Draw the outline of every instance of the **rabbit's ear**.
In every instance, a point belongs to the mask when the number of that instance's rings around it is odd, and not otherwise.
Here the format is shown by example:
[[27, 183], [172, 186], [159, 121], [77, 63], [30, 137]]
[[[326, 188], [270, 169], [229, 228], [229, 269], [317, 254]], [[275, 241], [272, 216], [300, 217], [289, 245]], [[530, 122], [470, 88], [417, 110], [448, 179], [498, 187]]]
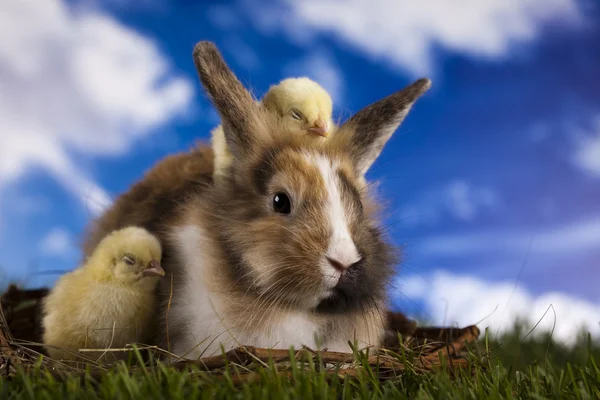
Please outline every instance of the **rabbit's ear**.
[[424, 78], [418, 80], [409, 86], [385, 98], [362, 109], [341, 126], [338, 132], [331, 138], [349, 150], [353, 157], [358, 171], [361, 175], [365, 174], [377, 158], [390, 137], [394, 133], [408, 113], [414, 102], [425, 92], [430, 88], [431, 80]]
[[219, 51], [213, 43], [208, 41], [201, 41], [194, 46], [193, 57], [200, 80], [208, 96], [220, 115], [227, 144], [232, 154], [237, 157], [252, 149], [261, 135], [265, 131], [264, 120], [261, 116], [262, 110], [253, 97], [240, 82], [224, 61]]

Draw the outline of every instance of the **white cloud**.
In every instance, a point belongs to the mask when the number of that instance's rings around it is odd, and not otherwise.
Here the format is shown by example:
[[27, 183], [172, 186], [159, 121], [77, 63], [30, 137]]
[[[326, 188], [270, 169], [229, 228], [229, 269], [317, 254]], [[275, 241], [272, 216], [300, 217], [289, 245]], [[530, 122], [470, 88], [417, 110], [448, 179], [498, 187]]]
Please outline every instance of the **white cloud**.
[[482, 57], [490, 59], [502, 59], [508, 55], [513, 45], [529, 44], [538, 38], [542, 27], [551, 21], [581, 27], [583, 13], [577, 0], [457, 0], [453, 1], [439, 0], [309, 0], [301, 1], [287, 0], [287, 7], [268, 6], [247, 8], [259, 27], [267, 32], [283, 31], [299, 42], [305, 44], [315, 42], [318, 33], [331, 33], [346, 43], [376, 59], [389, 61], [415, 75], [430, 75], [433, 71], [433, 49], [439, 47], [448, 51], [474, 57]]
[[55, 171], [56, 178], [62, 183], [65, 188], [71, 191], [81, 202], [85, 209], [89, 211], [91, 216], [98, 216], [107, 208], [111, 205], [112, 199], [104, 189], [91, 180], [79, 174], [75, 174], [65, 171]]
[[[527, 323], [530, 328], [540, 322], [533, 335], [551, 331], [555, 322], [554, 338], [568, 344], [573, 342], [582, 327], [596, 337], [600, 336], [600, 304], [591, 303], [563, 293], [552, 292], [538, 296], [534, 296], [522, 287], [516, 286], [514, 282], [490, 282], [471, 276], [461, 276], [442, 271], [437, 271], [429, 276], [409, 276], [399, 281], [397, 290], [410, 299], [424, 301], [428, 315], [433, 319], [432, 323], [437, 324], [467, 326], [475, 323], [483, 330], [489, 326], [492, 334], [500, 333], [512, 330], [515, 319], [519, 318]], [[546, 312], [551, 305], [554, 310]]]
[[62, 257], [67, 256], [73, 252], [75, 248], [70, 235], [67, 231], [62, 228], [55, 228], [48, 233], [42, 240], [40, 244], [40, 249], [42, 253], [48, 256], [53, 256]]
[[546, 255], [567, 255], [582, 251], [594, 250], [600, 248], [600, 217], [594, 216], [566, 224], [546, 227], [535, 231], [513, 230], [481, 231], [460, 234], [435, 236], [424, 239], [415, 245], [420, 253], [437, 256], [468, 255], [474, 253], [501, 251], [522, 253], [527, 251], [532, 242], [531, 249], [532, 253]]
[[453, 214], [459, 219], [467, 221], [472, 220], [478, 212], [478, 207], [493, 207], [496, 203], [496, 195], [492, 189], [485, 187], [477, 188], [462, 180], [458, 180], [450, 183], [446, 188], [447, 196], [449, 201], [448, 205]]
[[495, 210], [499, 203], [499, 199], [497, 194], [492, 188], [485, 186], [477, 186], [461, 179], [457, 179], [437, 188], [428, 191], [417, 197], [415, 201], [402, 207], [399, 213], [404, 225], [408, 227], [423, 224], [433, 225], [439, 221], [445, 214], [449, 215], [458, 220], [467, 222], [473, 220], [482, 212]]
[[575, 137], [575, 150], [573, 156], [573, 163], [584, 171], [595, 177], [600, 177], [600, 115], [592, 123], [592, 132], [579, 132]]
[[193, 93], [193, 85], [186, 79], [176, 76], [155, 43], [119, 23], [107, 15], [90, 9], [70, 9], [65, 2], [58, 0], [9, 0], [3, 3], [3, 11], [0, 15], [0, 188], [19, 179], [33, 167], [41, 167], [51, 173], [62, 185], [85, 203], [91, 198], [91, 212], [97, 212], [110, 201], [108, 194], [96, 184], [86, 171], [74, 162], [72, 151], [88, 157], [125, 154], [135, 141], [149, 134], [162, 124], [180, 115], [189, 107]]
[[306, 76], [318, 83], [329, 93], [332, 98], [334, 104], [338, 105], [343, 104], [344, 90], [345, 82], [344, 84], [343, 75], [336, 61], [330, 54], [323, 50], [318, 50], [312, 52], [308, 55], [293, 62], [286, 66], [283, 71], [285, 76]]

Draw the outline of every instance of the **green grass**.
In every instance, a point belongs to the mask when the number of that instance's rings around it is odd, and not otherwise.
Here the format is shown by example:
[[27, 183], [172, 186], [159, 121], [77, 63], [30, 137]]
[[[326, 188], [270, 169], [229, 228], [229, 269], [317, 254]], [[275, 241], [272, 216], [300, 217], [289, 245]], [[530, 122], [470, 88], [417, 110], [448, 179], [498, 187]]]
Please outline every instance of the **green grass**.
[[328, 380], [326, 374], [311, 364], [305, 369], [291, 368], [291, 377], [283, 372], [281, 367], [259, 368], [260, 380], [236, 386], [233, 382], [233, 369], [226, 371], [219, 379], [197, 370], [178, 372], [153, 362], [142, 371], [131, 373], [123, 362], [96, 379], [88, 375], [83, 381], [71, 377], [65, 382], [59, 382], [47, 373], [39, 369], [28, 375], [22, 373], [10, 380], [0, 380], [0, 398], [54, 399], [97, 398], [161, 398], [178, 399], [201, 398], [307, 398], [399, 398], [422, 399], [530, 399], [555, 398], [600, 399], [600, 344], [586, 335], [580, 335], [575, 346], [567, 347], [553, 342], [549, 335], [523, 338], [528, 332], [517, 325], [513, 332], [492, 340], [484, 337], [471, 348], [469, 357], [473, 374], [466, 370], [454, 376], [442, 369], [422, 375], [409, 371], [389, 381], [379, 384], [376, 370], [367, 370], [356, 379], [349, 378]]

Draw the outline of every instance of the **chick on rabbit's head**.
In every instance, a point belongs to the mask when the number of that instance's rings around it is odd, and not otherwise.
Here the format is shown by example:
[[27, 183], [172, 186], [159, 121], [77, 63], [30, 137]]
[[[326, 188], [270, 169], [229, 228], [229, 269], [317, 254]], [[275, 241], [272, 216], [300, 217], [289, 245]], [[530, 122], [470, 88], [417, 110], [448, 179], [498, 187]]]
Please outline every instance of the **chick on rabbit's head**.
[[139, 227], [132, 226], [110, 232], [99, 244], [91, 258], [89, 264], [104, 271], [108, 280], [113, 280], [125, 284], [140, 284], [146, 286], [152, 286], [160, 276], [164, 276], [165, 273], [160, 264], [162, 253], [161, 245], [158, 239], [145, 229]]
[[306, 77], [288, 78], [283, 80], [277, 85], [272, 86], [262, 99], [262, 104], [269, 110], [273, 111], [284, 120], [284, 125], [291, 128], [292, 132], [300, 132], [324, 137], [328, 137], [333, 127], [332, 116], [332, 100], [329, 94], [317, 83]]

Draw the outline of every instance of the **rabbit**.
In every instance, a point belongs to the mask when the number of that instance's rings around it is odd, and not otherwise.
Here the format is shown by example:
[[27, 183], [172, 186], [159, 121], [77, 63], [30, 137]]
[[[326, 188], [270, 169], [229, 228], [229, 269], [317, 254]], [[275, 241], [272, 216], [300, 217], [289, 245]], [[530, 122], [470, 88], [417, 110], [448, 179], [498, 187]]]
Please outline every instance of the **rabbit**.
[[[149, 230], [160, 238], [163, 248], [162, 266], [166, 271], [157, 294], [162, 305], [156, 316], [157, 344], [180, 358], [192, 359], [216, 354], [243, 345], [272, 348], [309, 347], [350, 353], [350, 342], [376, 350], [381, 345], [385, 332], [388, 288], [400, 255], [388, 242], [378, 220], [376, 200], [370, 195], [365, 175], [416, 100], [430, 87], [430, 80], [425, 78], [361, 110], [339, 127], [328, 141], [307, 140], [301, 135], [281, 135], [282, 127], [244, 87], [229, 68], [214, 43], [203, 41], [195, 46], [193, 56], [200, 79], [211, 101], [221, 116], [225, 137], [233, 159], [224, 180], [210, 181], [210, 165], [187, 169], [172, 165], [173, 173], [178, 175], [171, 199], [167, 180], [153, 183], [151, 172], [118, 199], [111, 210], [97, 222], [90, 237], [101, 237], [104, 230], [115, 229], [113, 225], [136, 224]], [[194, 155], [179, 155], [182, 162]], [[86, 250], [93, 248], [93, 239]]]

